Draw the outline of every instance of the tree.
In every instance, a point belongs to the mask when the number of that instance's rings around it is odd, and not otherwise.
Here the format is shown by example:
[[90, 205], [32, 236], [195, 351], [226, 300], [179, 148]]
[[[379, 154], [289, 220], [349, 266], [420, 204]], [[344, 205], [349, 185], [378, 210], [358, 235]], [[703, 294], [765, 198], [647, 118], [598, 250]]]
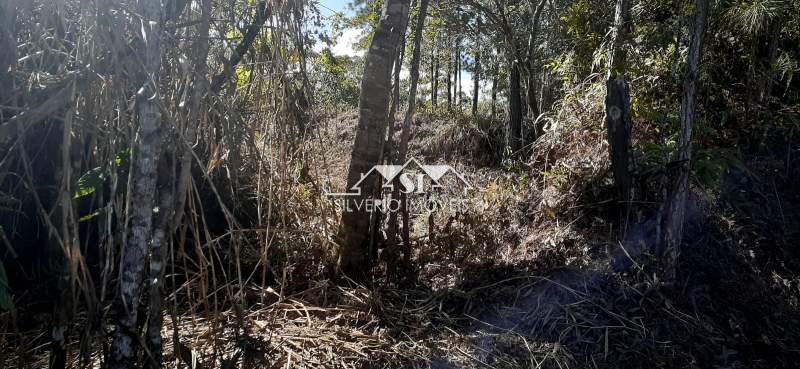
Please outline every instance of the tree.
[[[361, 181], [361, 194], [356, 201], [373, 198], [378, 187], [373, 179], [362, 180], [361, 176], [367, 174], [373, 166], [380, 163], [386, 131], [386, 117], [388, 113], [392, 66], [395, 60], [398, 46], [402, 39], [408, 24], [409, 0], [387, 0], [383, 5], [380, 19], [367, 53], [361, 88], [359, 108], [359, 120], [347, 178], [347, 188], [351, 188]], [[338, 264], [339, 271], [346, 276], [358, 280], [366, 280], [372, 263], [368, 247], [371, 214], [363, 207], [357, 210], [344, 211], [338, 235], [340, 246]]]
[[697, 96], [697, 85], [700, 75], [700, 64], [702, 57], [702, 48], [706, 25], [708, 9], [708, 0], [695, 0], [695, 12], [691, 31], [692, 37], [689, 49], [686, 75], [683, 84], [680, 113], [680, 128], [678, 149], [675, 162], [677, 166], [677, 174], [670, 197], [667, 203], [664, 218], [663, 232], [661, 244], [661, 255], [664, 259], [665, 273], [665, 279], [669, 281], [675, 281], [678, 255], [680, 244], [682, 240], [689, 181], [689, 171], [691, 158], [693, 127], [695, 119]]
[[439, 68], [438, 47], [437, 43], [439, 37], [436, 37], [433, 44], [431, 48], [431, 95], [431, 108], [435, 113], [438, 103], [439, 76]]
[[[430, 0], [420, 0], [420, 7], [414, 34], [414, 45], [410, 75], [411, 81], [407, 109], [403, 123], [401, 141], [398, 156], [396, 163], [402, 165], [406, 160], [410, 135], [411, 127], [416, 111], [416, 99], [419, 76], [419, 70], [423, 32], [429, 1]], [[402, 209], [404, 222], [403, 231], [404, 253], [404, 260], [405, 264], [409, 264], [411, 251], [410, 240], [410, 222], [406, 199], [403, 195], [402, 202]], [[394, 194], [398, 193], [396, 190]]]
[[[534, 72], [536, 65], [536, 59], [537, 39], [539, 31], [539, 26], [542, 12], [548, 0], [540, 0], [533, 10], [533, 20], [529, 38], [527, 64], [528, 75], [527, 82], [527, 103], [529, 116], [533, 121], [540, 115], [539, 105], [537, 102], [537, 86], [536, 79], [539, 74]], [[538, 136], [539, 132], [535, 130], [534, 134]]]
[[[0, 3], [0, 48], [4, 50], [0, 58], [0, 82], [3, 86], [10, 87], [12, 80], [11, 76], [9, 72], [9, 68], [16, 63], [17, 57], [16, 32], [15, 28], [17, 8], [16, 0], [5, 0]], [[6, 98], [7, 88], [4, 88], [0, 90], [0, 105], [6, 105]]]
[[481, 64], [481, 42], [480, 42], [482, 23], [480, 17], [478, 17], [476, 31], [474, 56], [475, 54], [475, 62], [473, 74], [473, 87], [472, 110], [472, 114], [474, 117], [477, 116], [478, 108], [479, 94], [481, 74], [482, 73]]
[[505, 42], [505, 52], [508, 62], [509, 74], [508, 98], [509, 104], [509, 120], [506, 131], [505, 141], [506, 151], [514, 156], [522, 149], [523, 135], [523, 116], [522, 81], [522, 57], [517, 42], [517, 38], [511, 16], [507, 11], [507, 7], [514, 4], [505, 4], [497, 0], [493, 0], [494, 9], [476, 0], [468, 0], [467, 3], [478, 12], [484, 15], [490, 23], [500, 34]]
[[626, 56], [625, 45], [630, 29], [630, 0], [616, 0], [614, 23], [612, 30], [609, 52], [609, 62], [606, 88], [605, 111], [605, 120], [607, 132], [612, 172], [619, 200], [627, 204], [632, 200], [632, 175], [633, 171], [631, 149], [631, 112], [629, 87], [625, 78], [626, 64]]
[[140, 54], [142, 62], [140, 89], [136, 96], [139, 130], [131, 179], [132, 185], [129, 204], [129, 228], [121, 258], [119, 293], [117, 302], [118, 316], [108, 361], [110, 369], [139, 367], [136, 361], [139, 341], [137, 322], [139, 318], [138, 313], [144, 276], [146, 257], [153, 230], [154, 201], [158, 176], [158, 161], [161, 150], [162, 137], [159, 86], [158, 82], [161, 64], [161, 23], [163, 19], [164, 10], [159, 0], [140, 0], [138, 10], [140, 18], [142, 35]]

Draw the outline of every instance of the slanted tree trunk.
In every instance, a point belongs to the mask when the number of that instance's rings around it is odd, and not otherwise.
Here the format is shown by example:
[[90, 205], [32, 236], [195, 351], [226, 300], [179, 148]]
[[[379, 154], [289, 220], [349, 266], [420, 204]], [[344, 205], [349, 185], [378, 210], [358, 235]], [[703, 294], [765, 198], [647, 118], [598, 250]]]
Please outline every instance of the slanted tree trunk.
[[[386, 130], [386, 118], [389, 106], [391, 72], [398, 48], [407, 26], [410, 0], [387, 0], [383, 5], [381, 17], [366, 57], [365, 66], [361, 87], [358, 125], [348, 173], [347, 188], [351, 188], [360, 182], [361, 196], [348, 200], [356, 201], [373, 198], [377, 185], [373, 179], [362, 180], [361, 176], [369, 173], [372, 167], [380, 163]], [[339, 272], [356, 280], [367, 281], [372, 262], [368, 248], [370, 221], [371, 214], [364, 207], [351, 211], [344, 211], [338, 235], [340, 246], [338, 265]]]
[[158, 83], [161, 59], [161, 24], [163, 17], [163, 9], [160, 0], [139, 0], [138, 14], [141, 18], [142, 44], [140, 54], [142, 62], [142, 87], [136, 97], [139, 131], [132, 171], [128, 213], [129, 219], [129, 229], [121, 256], [121, 262], [119, 284], [119, 293], [117, 300], [118, 317], [108, 360], [108, 365], [111, 369], [141, 367], [137, 362], [137, 354], [140, 336], [137, 331], [138, 309], [140, 303], [148, 245], [152, 235], [154, 199], [158, 174], [157, 165], [161, 148], [161, 117], [159, 105]]
[[234, 49], [232, 54], [229, 60], [223, 62], [223, 71], [213, 77], [210, 87], [211, 92], [218, 93], [221, 91], [225, 84], [231, 77], [235, 70], [236, 65], [238, 65], [252, 46], [266, 21], [271, 16], [266, 5], [266, 1], [259, 1], [256, 6], [255, 19], [246, 28], [242, 39]]
[[702, 57], [702, 48], [706, 25], [708, 9], [708, 0], [696, 0], [693, 24], [691, 31], [692, 35], [691, 43], [689, 48], [687, 73], [683, 85], [680, 114], [680, 120], [679, 145], [676, 159], [677, 169], [677, 176], [665, 210], [661, 250], [665, 271], [665, 280], [674, 282], [676, 277], [677, 259], [680, 251], [679, 247], [682, 240], [685, 215], [686, 200], [688, 195], [690, 162], [691, 161], [692, 135], [695, 119], [697, 95], [697, 84], [700, 77], [700, 64]]
[[607, 93], [605, 101], [605, 119], [607, 131], [611, 164], [618, 199], [627, 204], [632, 200], [632, 182], [633, 164], [631, 152], [631, 117], [629, 87], [625, 79], [626, 61], [626, 53], [624, 46], [629, 34], [630, 24], [630, 0], [617, 0], [615, 10], [615, 20], [611, 35], [611, 45], [609, 55], [609, 69], [607, 81]]

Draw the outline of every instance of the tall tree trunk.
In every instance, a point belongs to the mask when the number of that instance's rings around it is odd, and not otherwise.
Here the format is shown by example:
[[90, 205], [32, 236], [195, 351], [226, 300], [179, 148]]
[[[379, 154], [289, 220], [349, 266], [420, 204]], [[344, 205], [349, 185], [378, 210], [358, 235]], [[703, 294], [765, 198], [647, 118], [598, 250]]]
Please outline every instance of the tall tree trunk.
[[708, 0], [696, 0], [691, 43], [689, 49], [687, 74], [684, 80], [680, 113], [680, 133], [678, 150], [676, 159], [677, 167], [677, 176], [666, 210], [664, 218], [663, 237], [661, 252], [665, 268], [665, 280], [675, 281], [678, 255], [680, 244], [682, 240], [685, 215], [686, 199], [688, 195], [690, 163], [691, 157], [693, 127], [695, 119], [697, 96], [697, 84], [700, 77], [700, 64], [702, 57], [702, 48], [706, 25], [708, 9]]
[[500, 63], [495, 62], [492, 69], [492, 76], [491, 99], [491, 117], [493, 120], [496, 116], [496, 107], [498, 88], [498, 77], [499, 71], [498, 64]]
[[182, 221], [186, 200], [188, 193], [188, 186], [191, 181], [192, 145], [195, 140], [197, 128], [205, 117], [201, 108], [210, 90], [207, 64], [209, 49], [210, 22], [212, 9], [212, 0], [200, 0], [201, 19], [197, 26], [197, 36], [193, 46], [192, 64], [194, 71], [192, 78], [193, 93], [191, 97], [187, 123], [183, 136], [186, 140], [181, 146], [180, 171], [177, 179], [175, 217], [172, 223], [176, 228]]
[[157, 191], [158, 199], [158, 211], [154, 216], [154, 221], [149, 264], [149, 310], [145, 336], [148, 354], [144, 367], [150, 369], [157, 369], [162, 367], [162, 344], [161, 329], [163, 324], [162, 303], [163, 268], [167, 258], [167, 245], [171, 232], [175, 206], [176, 182], [175, 149], [169, 145], [164, 147], [164, 152], [159, 162]]
[[396, 115], [398, 107], [400, 103], [400, 88], [401, 80], [400, 75], [403, 63], [405, 51], [405, 38], [404, 36], [399, 45], [399, 52], [395, 60], [393, 71], [392, 96], [391, 103], [387, 119], [388, 131], [386, 142], [386, 147], [384, 151], [388, 156], [383, 158], [385, 162], [392, 162], [395, 157], [395, 146], [394, 137], [397, 128], [396, 121]]
[[[540, 0], [533, 12], [533, 22], [531, 32], [529, 36], [527, 64], [527, 88], [526, 101], [529, 116], [532, 122], [539, 116], [540, 112], [539, 105], [537, 101], [537, 78], [539, 74], [535, 72], [536, 60], [536, 43], [538, 35], [540, 19], [542, 11], [548, 0]], [[541, 133], [535, 128], [535, 138]]]
[[141, 18], [142, 44], [141, 54], [142, 66], [142, 87], [136, 97], [137, 110], [139, 123], [139, 132], [132, 172], [129, 205], [129, 229], [121, 256], [121, 263], [117, 306], [119, 314], [108, 361], [109, 368], [134, 368], [139, 366], [137, 362], [137, 348], [140, 336], [137, 331], [138, 309], [140, 302], [146, 257], [152, 233], [154, 198], [158, 173], [157, 164], [161, 147], [161, 117], [159, 103], [158, 85], [161, 57], [161, 24], [163, 17], [163, 9], [160, 0], [140, 0], [138, 10]]
[[435, 112], [438, 102], [439, 75], [439, 61], [437, 53], [438, 49], [438, 45], [434, 44], [434, 46], [432, 49], [432, 86], [432, 110]]
[[522, 108], [521, 85], [521, 76], [519, 63], [515, 57], [509, 54], [509, 64], [510, 68], [509, 75], [509, 123], [506, 134], [506, 146], [511, 155], [516, 155], [522, 147], [522, 123], [523, 115]]
[[4, 86], [0, 91], [0, 105], [13, 105], [6, 101], [8, 92], [13, 91], [12, 78], [9, 69], [17, 63], [17, 43], [15, 26], [16, 24], [17, 0], [3, 0], [0, 4], [0, 47], [3, 51], [0, 55], [0, 85]]
[[447, 58], [448, 62], [447, 75], [447, 97], [448, 111], [452, 109], [452, 95], [453, 97], [452, 89], [453, 85], [451, 77], [454, 75], [453, 68], [454, 63], [452, 58], [448, 56]]
[[209, 90], [207, 63], [209, 48], [209, 35], [211, 11], [211, 0], [200, 0], [200, 9], [201, 17], [197, 26], [197, 34], [193, 46], [192, 61], [194, 73], [188, 77], [193, 91], [187, 113], [183, 134], [176, 137], [179, 142], [185, 137], [185, 141], [165, 151], [159, 164], [158, 191], [157, 189], [159, 212], [156, 214], [151, 246], [151, 255], [149, 275], [149, 288], [150, 309], [146, 335], [148, 350], [150, 357], [145, 363], [147, 368], [160, 368], [162, 364], [162, 341], [161, 332], [163, 324], [162, 307], [162, 287], [169, 237], [182, 222], [189, 184], [191, 180], [192, 144], [195, 139], [197, 128], [203, 118], [201, 107]]
[[[385, 124], [389, 106], [391, 72], [398, 48], [407, 26], [410, 0], [387, 0], [383, 5], [381, 17], [366, 57], [365, 65], [360, 94], [359, 121], [348, 173], [347, 188], [351, 188], [360, 182], [361, 196], [350, 201], [357, 201], [373, 198], [377, 187], [374, 178], [363, 180], [361, 176], [369, 173], [372, 167], [380, 163], [386, 130]], [[372, 263], [368, 248], [370, 221], [370, 213], [363, 208], [344, 211], [338, 236], [341, 248], [339, 253], [338, 268], [340, 272], [351, 278], [362, 281], [367, 280]]]
[[[393, 82], [392, 101], [388, 118], [389, 130], [386, 142], [387, 149], [383, 151], [389, 155], [383, 159], [385, 163], [392, 163], [396, 161], [398, 157], [394, 137], [397, 129], [396, 118], [396, 112], [400, 102], [400, 74], [402, 67], [405, 51], [405, 38], [400, 42], [400, 52], [398, 57], [396, 58], [393, 75], [394, 83]], [[398, 225], [397, 220], [397, 215], [393, 212], [389, 214], [389, 219], [387, 223], [387, 238], [386, 242], [389, 246], [384, 252], [385, 259], [389, 274], [393, 273], [398, 260], [399, 260], [398, 254], [393, 247], [397, 244]]]
[[[630, 28], [630, 0], [617, 0], [615, 10], [615, 20], [611, 35], [611, 45], [609, 53], [609, 69], [607, 81], [607, 93], [605, 101], [605, 118], [609, 147], [610, 158], [618, 199], [627, 204], [632, 200], [632, 179], [633, 167], [631, 151], [631, 119], [629, 87], [625, 79], [626, 63], [626, 52], [624, 46], [628, 37]], [[625, 219], [622, 223], [628, 223]]]
[[473, 76], [473, 86], [472, 109], [472, 116], [477, 116], [478, 110], [478, 105], [480, 84], [481, 74], [482, 73], [481, 66], [481, 51], [480, 38], [481, 20], [482, 19], [478, 18], [477, 25], [477, 29], [475, 51], [475, 66]]
[[[422, 39], [425, 20], [429, 3], [429, 0], [420, 0], [420, 8], [414, 35], [414, 47], [410, 74], [411, 82], [409, 94], [407, 110], [403, 121], [402, 132], [397, 164], [401, 165], [405, 163], [407, 155], [411, 126], [416, 110], [416, 98], [418, 86]], [[402, 197], [402, 206], [404, 218], [403, 236], [404, 248], [404, 265], [409, 265], [411, 253], [409, 219], [408, 220], [406, 197]], [[395, 191], [393, 196], [399, 192]]]
[[454, 97], [454, 103], [456, 108], [460, 111], [461, 105], [461, 91], [462, 93], [461, 84], [461, 52], [460, 45], [461, 41], [459, 38], [456, 43], [455, 53], [454, 58], [455, 67], [454, 78], [455, 83], [454, 90], [455, 90]]

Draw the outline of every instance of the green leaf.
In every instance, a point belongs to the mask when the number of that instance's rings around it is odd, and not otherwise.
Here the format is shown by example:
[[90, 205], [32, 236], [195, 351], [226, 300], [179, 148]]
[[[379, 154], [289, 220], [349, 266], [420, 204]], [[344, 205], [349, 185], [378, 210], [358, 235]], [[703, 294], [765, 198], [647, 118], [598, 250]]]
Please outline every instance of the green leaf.
[[114, 157], [114, 166], [117, 168], [123, 167], [128, 165], [131, 156], [132, 150], [129, 148], [121, 151], [117, 153]]
[[104, 168], [98, 167], [89, 171], [81, 176], [78, 181], [78, 188], [73, 198], [78, 198], [93, 194], [101, 187], [104, 182], [106, 175]]
[[107, 228], [111, 221], [111, 216], [113, 213], [113, 209], [110, 205], [99, 209], [93, 212], [83, 216], [79, 217], [79, 222], [86, 222], [97, 218], [97, 224], [99, 229], [103, 230]]

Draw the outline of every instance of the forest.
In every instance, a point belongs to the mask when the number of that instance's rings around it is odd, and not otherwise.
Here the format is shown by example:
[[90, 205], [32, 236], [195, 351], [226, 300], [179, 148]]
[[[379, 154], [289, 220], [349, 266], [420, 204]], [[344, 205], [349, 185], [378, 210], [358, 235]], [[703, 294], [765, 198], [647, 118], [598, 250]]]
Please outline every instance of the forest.
[[800, 80], [800, 0], [0, 0], [0, 368], [184, 368], [188, 369], [321, 368], [475, 369], [482, 368], [796, 368], [800, 360]]

